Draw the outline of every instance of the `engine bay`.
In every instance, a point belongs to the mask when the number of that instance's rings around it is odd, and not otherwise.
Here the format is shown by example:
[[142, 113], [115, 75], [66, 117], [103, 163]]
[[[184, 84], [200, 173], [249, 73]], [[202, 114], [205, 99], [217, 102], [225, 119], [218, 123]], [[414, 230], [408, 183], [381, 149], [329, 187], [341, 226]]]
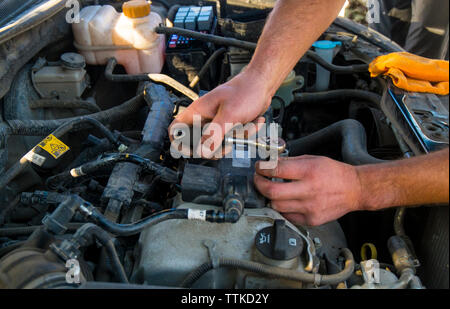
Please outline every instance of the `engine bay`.
[[[422, 288], [445, 276], [445, 271], [434, 268], [427, 262], [433, 254], [426, 250], [431, 227], [440, 228], [435, 220], [448, 220], [448, 206], [441, 217], [428, 208], [404, 209], [351, 213], [338, 220], [319, 226], [298, 226], [286, 220], [254, 186], [255, 163], [263, 158], [248, 158], [249, 145], [234, 139], [230, 156], [215, 160], [173, 156], [168, 131], [173, 119], [196, 99], [240, 73], [250, 61], [273, 1], [262, 1], [252, 6], [244, 1], [152, 1], [152, 12], [159, 14], [162, 21], [154, 31], [164, 37], [164, 62], [160, 73], [129, 74], [118, 58], [108, 57], [105, 64], [91, 65], [85, 55], [96, 50], [81, 48], [65, 19], [67, 9], [58, 12], [35, 26], [35, 33], [21, 33], [28, 43], [12, 39], [9, 46], [19, 56], [9, 58], [8, 73], [1, 77], [0, 170], [0, 288], [39, 288], [86, 287], [99, 288], [108, 283], [119, 289], [129, 285], [173, 288], [244, 289], [307, 288]], [[332, 62], [326, 62], [319, 54], [319, 47], [312, 47], [299, 61], [278, 90], [264, 116], [267, 124], [276, 123], [279, 142], [274, 149], [280, 156], [323, 155], [352, 165], [373, 164], [416, 155], [448, 146], [448, 97], [403, 93], [384, 78], [371, 78], [367, 66], [378, 55], [403, 50], [391, 41], [365, 27], [344, 19], [337, 19], [319, 40], [335, 43]], [[80, 1], [84, 7], [91, 5], [109, 5], [120, 13], [122, 1]], [[378, 266], [378, 283], [370, 282], [372, 265]], [[37, 34], [46, 32], [53, 37], [51, 41], [42, 40]], [[79, 272], [67, 276], [74, 266]]]

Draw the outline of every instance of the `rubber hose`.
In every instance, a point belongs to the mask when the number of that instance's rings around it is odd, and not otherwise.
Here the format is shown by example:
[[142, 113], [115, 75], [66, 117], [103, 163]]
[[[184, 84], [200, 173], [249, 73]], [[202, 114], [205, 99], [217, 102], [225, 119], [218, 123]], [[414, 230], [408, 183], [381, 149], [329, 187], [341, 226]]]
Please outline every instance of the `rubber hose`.
[[128, 283], [128, 279], [126, 273], [120, 260], [114, 245], [114, 238], [105, 231], [99, 227], [91, 223], [87, 223], [82, 226], [74, 235], [73, 239], [79, 243], [79, 240], [86, 237], [93, 237], [99, 241], [105, 248], [108, 256], [115, 271], [115, 274], [122, 283]]
[[117, 60], [114, 58], [109, 58], [105, 70], [104, 75], [106, 79], [115, 82], [132, 82], [149, 81], [151, 80], [148, 75], [144, 74], [136, 74], [132, 75], [126, 74], [113, 74], [114, 68], [115, 68], [117, 64]]
[[[267, 276], [309, 283], [314, 283], [318, 285], [325, 284], [335, 285], [348, 279], [354, 271], [355, 263], [353, 256], [350, 250], [346, 248], [342, 248], [341, 253], [346, 258], [344, 270], [336, 274], [328, 275], [313, 274], [304, 272], [300, 272], [295, 270], [271, 266], [251, 261], [236, 259], [232, 259], [220, 258], [218, 262], [218, 266], [243, 270]], [[203, 264], [188, 275], [182, 283], [181, 286], [187, 288], [192, 286], [200, 277], [213, 268], [212, 262], [208, 262]]]
[[108, 167], [110, 167], [120, 162], [130, 162], [141, 166], [145, 172], [152, 172], [160, 176], [160, 179], [169, 183], [174, 183], [178, 182], [178, 174], [174, 171], [150, 160], [141, 157], [135, 154], [123, 153], [112, 153], [100, 159], [86, 163], [69, 171], [66, 171], [48, 178], [46, 183], [49, 188], [56, 189], [55, 185], [77, 177], [94, 174], [99, 170]]
[[321, 92], [305, 93], [294, 93], [294, 102], [299, 103], [314, 103], [327, 101], [357, 99], [362, 100], [368, 102], [371, 107], [380, 108], [381, 96], [375, 93], [367, 91], [354, 89], [342, 89], [338, 90], [333, 90]]
[[336, 74], [346, 74], [359, 73], [368, 72], [368, 67], [370, 67], [366, 64], [353, 65], [343, 66], [334, 65], [334, 64], [328, 62], [316, 53], [310, 50], [308, 50], [305, 54], [307, 57], [323, 67], [324, 68]]
[[32, 109], [41, 108], [45, 108], [68, 109], [85, 109], [91, 112], [100, 112], [101, 110], [96, 104], [90, 101], [77, 99], [69, 100], [65, 100], [43, 99], [34, 100], [29, 103], [29, 107]]
[[327, 127], [305, 137], [294, 140], [287, 143], [287, 147], [289, 150], [289, 156], [297, 156], [305, 154], [314, 154], [315, 151], [326, 145], [336, 143], [336, 141], [340, 142], [343, 161], [349, 164], [355, 165], [372, 164], [385, 162], [384, 160], [378, 159], [368, 154], [367, 149], [365, 129], [361, 123], [352, 119], [347, 119], [335, 123]]
[[[52, 120], [8, 120], [7, 122], [9, 126], [9, 135], [45, 136], [49, 134], [65, 123], [86, 118], [91, 118], [102, 123], [109, 123], [124, 119], [127, 116], [137, 113], [144, 104], [143, 94], [140, 94], [121, 104], [112, 108], [85, 116], [67, 118]], [[92, 126], [87, 126], [80, 121], [80, 125], [75, 125], [70, 131], [77, 131], [89, 128]]]
[[93, 208], [92, 209], [92, 214], [90, 215], [94, 222], [100, 226], [107, 231], [114, 235], [121, 236], [127, 236], [134, 235], [139, 233], [143, 230], [149, 227], [157, 224], [164, 221], [174, 219], [187, 219], [188, 209], [174, 209], [164, 210], [154, 214], [141, 220], [134, 223], [128, 224], [121, 224], [115, 223], [109, 220], [100, 213]]
[[190, 88], [192, 88], [199, 82], [201, 77], [205, 74], [208, 69], [217, 58], [221, 55], [227, 51], [227, 49], [225, 48], [219, 48], [211, 55], [205, 63], [189, 85]]

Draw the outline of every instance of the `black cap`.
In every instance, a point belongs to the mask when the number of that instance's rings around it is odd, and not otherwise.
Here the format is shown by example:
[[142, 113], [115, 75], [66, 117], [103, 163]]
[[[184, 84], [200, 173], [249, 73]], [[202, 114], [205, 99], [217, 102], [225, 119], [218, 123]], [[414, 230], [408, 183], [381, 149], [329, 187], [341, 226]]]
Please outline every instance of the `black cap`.
[[303, 249], [303, 241], [300, 235], [290, 228], [286, 226], [286, 220], [275, 220], [274, 225], [263, 229], [258, 232], [255, 237], [255, 244], [258, 251], [268, 258], [278, 260], [290, 260], [300, 255]]
[[85, 59], [81, 54], [68, 52], [61, 55], [60, 58], [63, 67], [69, 69], [81, 69], [85, 67], [86, 63], [85, 64]]

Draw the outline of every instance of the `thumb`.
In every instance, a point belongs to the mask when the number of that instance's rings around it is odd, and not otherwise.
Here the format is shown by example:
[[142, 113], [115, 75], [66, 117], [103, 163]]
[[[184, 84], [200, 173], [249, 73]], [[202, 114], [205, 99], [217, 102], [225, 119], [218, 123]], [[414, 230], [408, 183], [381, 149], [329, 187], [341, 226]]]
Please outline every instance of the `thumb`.
[[213, 119], [215, 115], [220, 104], [220, 99], [218, 95], [211, 95], [211, 92], [199, 98], [193, 102], [180, 114], [176, 116], [175, 121], [184, 123], [188, 125], [193, 125], [194, 116], [198, 115], [204, 118], [209, 119]]

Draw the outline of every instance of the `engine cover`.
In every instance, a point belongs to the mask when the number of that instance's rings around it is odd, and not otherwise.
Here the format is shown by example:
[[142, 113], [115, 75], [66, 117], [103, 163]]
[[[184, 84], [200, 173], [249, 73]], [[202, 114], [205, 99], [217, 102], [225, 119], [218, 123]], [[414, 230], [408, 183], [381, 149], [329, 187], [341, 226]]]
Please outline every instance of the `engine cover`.
[[[193, 220], [169, 220], [148, 228], [142, 232], [139, 240], [137, 261], [131, 278], [131, 282], [168, 286], [179, 286], [185, 277], [200, 265], [215, 258], [229, 258], [256, 261], [262, 263], [304, 271], [312, 271], [316, 262], [316, 253], [313, 238], [320, 235], [323, 243], [332, 243], [335, 248], [346, 246], [342, 231], [336, 222], [332, 229], [321, 227], [321, 231], [303, 231], [286, 220], [286, 225], [301, 237], [304, 249], [299, 258], [287, 261], [272, 260], [264, 256], [255, 248], [255, 235], [263, 229], [272, 226], [277, 219], [285, 220], [279, 213], [270, 208], [259, 209], [245, 209], [244, 213], [238, 222], [234, 224], [229, 223], [219, 224]], [[301, 284], [284, 280], [269, 280], [252, 273], [237, 271], [233, 269], [218, 268], [210, 271], [203, 276], [194, 284], [193, 288], [274, 288], [279, 287], [294, 288], [302, 288]], [[217, 209], [217, 207], [189, 203], [185, 203], [178, 208], [203, 209]], [[336, 224], [339, 228], [336, 234]]]

